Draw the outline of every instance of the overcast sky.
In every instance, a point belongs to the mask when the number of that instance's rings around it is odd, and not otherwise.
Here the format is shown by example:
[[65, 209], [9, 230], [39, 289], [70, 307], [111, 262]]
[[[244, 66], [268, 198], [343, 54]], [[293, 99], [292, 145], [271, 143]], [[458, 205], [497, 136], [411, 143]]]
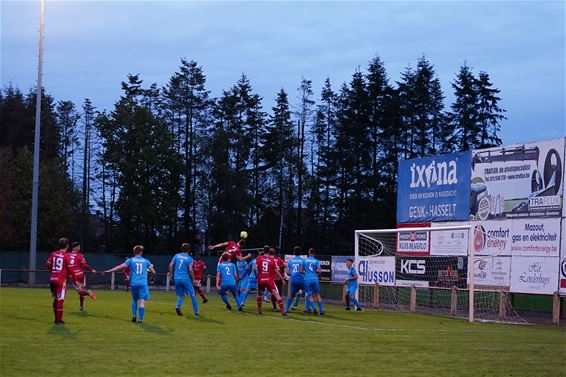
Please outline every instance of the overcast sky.
[[[161, 87], [177, 69], [182, 57], [195, 60], [202, 65], [207, 76], [207, 86], [215, 97], [235, 83], [242, 73], [246, 73], [257, 93], [264, 97], [264, 108], [270, 111], [276, 92], [282, 87], [289, 91], [292, 103], [302, 76], [312, 80], [317, 98], [325, 78], [329, 76], [335, 89], [349, 79], [357, 67], [364, 69], [371, 58], [377, 55], [384, 61], [391, 82], [398, 80], [401, 72], [410, 63], [414, 68], [417, 59], [424, 54], [434, 66], [446, 97], [444, 105], [448, 108], [453, 99], [451, 83], [464, 61], [477, 73], [481, 70], [488, 72], [496, 87], [501, 89], [502, 104], [508, 118], [502, 125], [502, 139], [505, 144], [537, 140], [566, 135], [565, 102], [565, 29], [566, 1], [509, 2], [450, 1], [299, 2], [238, 2], [60, 1], [46, 0], [44, 86], [57, 100], [71, 100], [78, 104], [88, 97], [99, 110], [110, 109], [121, 93], [120, 84], [129, 73], [139, 73], [147, 85], [155, 81]], [[36, 78], [39, 19], [39, 1], [0, 1], [1, 18], [0, 77], [3, 88], [10, 83], [26, 91], [35, 84]]]

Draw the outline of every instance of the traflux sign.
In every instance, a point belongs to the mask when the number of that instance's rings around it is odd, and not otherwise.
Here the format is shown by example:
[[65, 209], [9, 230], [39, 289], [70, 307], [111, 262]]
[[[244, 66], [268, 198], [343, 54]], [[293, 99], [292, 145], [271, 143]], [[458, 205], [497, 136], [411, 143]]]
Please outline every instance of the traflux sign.
[[470, 180], [471, 152], [461, 152], [443, 155], [399, 161], [399, 181], [397, 201], [397, 223], [416, 222], [441, 221], [467, 220], [469, 215]]

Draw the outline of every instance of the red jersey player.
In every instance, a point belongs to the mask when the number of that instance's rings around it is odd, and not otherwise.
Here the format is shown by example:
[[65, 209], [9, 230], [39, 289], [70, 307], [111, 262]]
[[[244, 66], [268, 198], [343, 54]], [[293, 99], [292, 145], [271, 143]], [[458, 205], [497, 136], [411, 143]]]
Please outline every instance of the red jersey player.
[[262, 313], [262, 292], [266, 288], [276, 300], [283, 316], [286, 315], [281, 297], [273, 280], [273, 276], [278, 275], [281, 280], [283, 280], [281, 274], [275, 262], [275, 260], [270, 257], [272, 250], [268, 250], [263, 256], [259, 256], [256, 260], [256, 263], [254, 268], [257, 277], [258, 285], [257, 297], [258, 313], [260, 316]]
[[228, 262], [235, 262], [245, 260], [251, 257], [250, 253], [244, 257], [242, 257], [241, 248], [246, 242], [244, 239], [240, 239], [238, 242], [230, 241], [208, 246], [208, 250], [213, 250], [221, 247], [225, 247], [225, 251], [222, 254], [219, 259], [219, 263], [221, 263], [222, 255], [228, 254]]
[[[285, 263], [283, 259], [276, 254], [276, 250], [274, 248], [270, 248], [270, 257], [274, 260], [276, 267], [280, 274], [273, 273], [273, 280], [276, 287], [280, 295], [284, 292], [283, 286], [284, 284], [284, 280], [282, 280], [282, 276], [284, 275]], [[271, 295], [271, 301], [275, 312], [277, 309], [275, 296]]]
[[201, 281], [204, 276], [204, 272], [206, 269], [206, 265], [201, 259], [200, 253], [196, 253], [195, 258], [193, 263], [194, 279], [193, 284], [195, 291], [199, 294], [202, 299], [203, 304], [208, 302], [208, 300], [201, 289]]
[[45, 264], [50, 273], [50, 288], [53, 298], [53, 308], [55, 320], [55, 324], [64, 324], [63, 318], [64, 300], [66, 291], [67, 269], [69, 262], [69, 257], [67, 252], [69, 243], [68, 239], [62, 238], [58, 240], [59, 250], [52, 252]]
[[88, 295], [91, 299], [95, 300], [96, 296], [89, 290], [85, 290], [86, 282], [86, 277], [84, 273], [83, 268], [91, 272], [96, 272], [93, 268], [88, 265], [82, 253], [80, 253], [81, 248], [79, 242], [74, 242], [71, 246], [71, 250], [68, 254], [69, 258], [69, 262], [68, 269], [70, 273], [72, 283], [79, 295], [80, 303], [80, 310], [83, 311], [84, 297]]

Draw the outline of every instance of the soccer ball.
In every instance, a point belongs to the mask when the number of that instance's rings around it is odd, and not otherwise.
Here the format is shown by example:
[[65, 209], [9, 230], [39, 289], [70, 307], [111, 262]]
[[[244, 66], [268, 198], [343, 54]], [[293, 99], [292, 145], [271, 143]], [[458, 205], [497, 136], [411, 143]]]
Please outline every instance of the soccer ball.
[[245, 239], [249, 236], [248, 235], [246, 231], [241, 231], [240, 233], [240, 237], [241, 239]]

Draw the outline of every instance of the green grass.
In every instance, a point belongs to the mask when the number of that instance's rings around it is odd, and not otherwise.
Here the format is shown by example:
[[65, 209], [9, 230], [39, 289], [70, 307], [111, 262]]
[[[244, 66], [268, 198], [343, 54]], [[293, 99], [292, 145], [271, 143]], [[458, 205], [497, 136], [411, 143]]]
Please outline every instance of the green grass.
[[96, 291], [98, 298], [94, 303], [87, 298], [84, 312], [78, 312], [78, 296], [72, 291], [67, 295], [64, 327], [53, 324], [49, 289], [0, 288], [0, 373], [2, 377], [17, 376], [266, 376], [566, 376], [566, 332], [564, 327], [507, 325], [501, 324], [469, 324], [463, 320], [425, 315], [371, 311], [345, 312], [342, 307], [328, 305], [325, 318], [293, 313], [289, 319], [281, 319], [279, 314], [268, 313], [261, 318], [254, 315], [255, 300], [248, 299], [247, 313], [229, 312], [224, 309], [217, 295], [212, 295], [209, 303], [201, 306], [201, 318], [192, 317], [190, 302], [184, 302], [185, 317], [179, 317], [174, 313], [175, 295], [170, 292], [152, 292], [152, 300], [148, 303], [143, 326], [130, 322], [130, 294], [122, 291]]

